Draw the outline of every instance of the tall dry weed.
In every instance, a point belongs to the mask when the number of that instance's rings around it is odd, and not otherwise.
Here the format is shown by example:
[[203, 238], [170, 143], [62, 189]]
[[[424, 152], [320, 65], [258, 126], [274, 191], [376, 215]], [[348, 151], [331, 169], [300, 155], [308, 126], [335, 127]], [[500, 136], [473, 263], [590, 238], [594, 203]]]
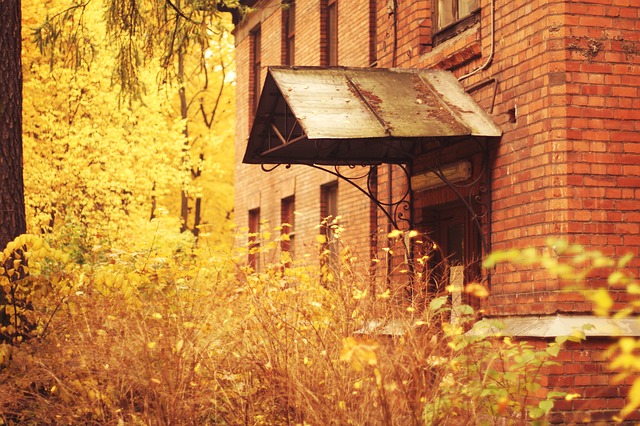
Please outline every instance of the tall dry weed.
[[33, 304], [34, 315], [43, 321], [29, 340], [11, 348], [11, 357], [4, 360], [0, 374], [0, 424], [132, 424], [159, 425], [387, 424], [392, 425], [496, 423], [541, 418], [550, 408], [537, 402], [550, 400], [536, 383], [536, 372], [548, 363], [553, 351], [536, 350], [519, 343], [498, 341], [466, 334], [475, 316], [471, 307], [457, 306], [454, 316], [447, 294], [421, 301], [419, 306], [390, 302], [399, 298], [387, 291], [371, 291], [372, 281], [360, 274], [359, 260], [342, 241], [336, 258], [321, 265], [299, 265], [287, 258], [254, 272], [234, 256], [212, 258], [200, 251], [186, 252], [182, 249], [170, 255], [153, 256], [148, 253], [107, 253], [94, 263], [76, 264], [67, 259], [52, 267], [32, 271], [50, 284], [50, 295]]

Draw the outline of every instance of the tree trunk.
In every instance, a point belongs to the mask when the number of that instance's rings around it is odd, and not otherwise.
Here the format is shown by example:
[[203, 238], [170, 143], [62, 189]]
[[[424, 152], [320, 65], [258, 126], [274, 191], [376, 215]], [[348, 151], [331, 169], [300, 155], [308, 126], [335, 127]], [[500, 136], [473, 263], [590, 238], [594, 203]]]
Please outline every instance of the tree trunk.
[[0, 251], [16, 237], [26, 232], [26, 224], [24, 202], [24, 190], [22, 164], [22, 80], [21, 57], [21, 0], [0, 0]]
[[[179, 92], [181, 117], [184, 121], [184, 125], [183, 134], [185, 139], [183, 148], [184, 152], [184, 162], [189, 171], [189, 176], [191, 168], [189, 152], [190, 148], [188, 137], [188, 108], [186, 96], [184, 65], [184, 52], [181, 50], [178, 51], [178, 79], [181, 86]], [[182, 220], [181, 233], [189, 229], [188, 225], [189, 213], [189, 197], [187, 192], [183, 187], [181, 194], [181, 214]]]

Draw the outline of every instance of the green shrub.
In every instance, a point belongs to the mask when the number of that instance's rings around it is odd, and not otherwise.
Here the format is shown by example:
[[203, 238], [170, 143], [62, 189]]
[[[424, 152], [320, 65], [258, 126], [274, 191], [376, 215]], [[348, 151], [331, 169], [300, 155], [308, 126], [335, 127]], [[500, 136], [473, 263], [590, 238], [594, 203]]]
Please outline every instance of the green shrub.
[[[488, 268], [504, 262], [523, 265], [534, 265], [545, 269], [561, 281], [563, 290], [578, 292], [593, 303], [594, 314], [619, 319], [637, 315], [640, 304], [640, 283], [631, 272], [630, 264], [635, 257], [629, 253], [617, 259], [606, 255], [599, 250], [590, 249], [578, 244], [570, 244], [566, 240], [550, 238], [542, 250], [531, 248], [520, 250], [515, 249], [490, 254], [483, 264]], [[610, 361], [611, 370], [618, 373], [613, 381], [620, 383], [631, 377], [633, 383], [629, 391], [627, 403], [621, 411], [620, 421], [640, 407], [640, 339], [635, 337], [618, 337], [606, 353]]]

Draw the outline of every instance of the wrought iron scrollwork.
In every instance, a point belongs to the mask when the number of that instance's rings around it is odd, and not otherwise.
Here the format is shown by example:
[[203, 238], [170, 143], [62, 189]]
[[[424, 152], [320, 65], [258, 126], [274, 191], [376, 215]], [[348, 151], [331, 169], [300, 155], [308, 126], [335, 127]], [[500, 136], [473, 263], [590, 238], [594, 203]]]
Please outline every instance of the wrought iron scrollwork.
[[[412, 219], [412, 212], [410, 178], [410, 170], [408, 166], [404, 165], [398, 165], [405, 175], [408, 183], [405, 191], [396, 199], [383, 201], [377, 197], [377, 165], [368, 165], [358, 166], [352, 165], [342, 166], [353, 170], [357, 167], [361, 167], [364, 169], [363, 173], [352, 176], [346, 175], [340, 171], [340, 166], [337, 165], [332, 168], [311, 164], [311, 167], [327, 172], [352, 185], [370, 199], [385, 215], [395, 229], [400, 229], [400, 223], [405, 223], [410, 230], [413, 226]], [[362, 185], [358, 183], [366, 179], [366, 184]]]
[[[447, 147], [443, 140], [438, 140], [436, 146], [429, 152], [434, 153], [432, 166], [425, 168], [440, 179], [442, 183], [452, 190], [456, 197], [465, 207], [469, 212], [471, 221], [478, 229], [483, 248], [487, 253], [490, 249], [488, 235], [490, 231], [490, 182], [488, 142], [482, 138], [470, 138], [479, 148], [473, 155], [480, 155], [480, 169], [475, 172], [472, 179], [461, 182], [453, 182], [445, 175], [441, 161], [442, 153]], [[365, 195], [380, 209], [387, 218], [394, 229], [413, 229], [413, 199], [414, 195], [411, 187], [412, 163], [395, 164], [405, 177], [406, 187], [401, 194], [397, 194], [396, 198], [384, 200], [378, 193], [378, 165], [361, 165], [347, 164], [327, 166], [309, 163], [308, 166], [331, 174], [337, 178], [348, 183]], [[271, 167], [261, 166], [264, 171], [269, 172], [274, 170], [283, 164], [277, 164]], [[347, 168], [351, 173], [346, 173], [340, 168]], [[352, 171], [362, 167], [362, 173]], [[321, 146], [315, 146], [316, 151], [320, 150]], [[483, 233], [483, 224], [488, 228]], [[291, 164], [286, 164], [285, 168], [290, 168]]]

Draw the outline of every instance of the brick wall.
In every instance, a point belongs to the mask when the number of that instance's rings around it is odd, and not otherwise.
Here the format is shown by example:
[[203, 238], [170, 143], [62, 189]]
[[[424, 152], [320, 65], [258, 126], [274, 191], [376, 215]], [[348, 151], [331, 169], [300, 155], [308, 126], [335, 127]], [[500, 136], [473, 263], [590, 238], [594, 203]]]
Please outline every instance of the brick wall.
[[[607, 338], [600, 338], [592, 337], [586, 342], [580, 343], [568, 342], [555, 360], [558, 364], [546, 367], [540, 372], [540, 383], [543, 387], [537, 392], [538, 396], [546, 396], [548, 391], [562, 391], [573, 396], [568, 399], [560, 398], [555, 400], [553, 410], [548, 419], [550, 424], [568, 425], [587, 424], [614, 424], [613, 417], [619, 417], [620, 411], [625, 406], [625, 399], [630, 389], [631, 379], [615, 380], [616, 373], [607, 368], [609, 363], [605, 353], [613, 341]], [[543, 350], [548, 343], [544, 340], [528, 341], [537, 350]], [[633, 424], [640, 419], [640, 413], [636, 412], [626, 417], [626, 424]]]
[[[497, 250], [515, 247], [542, 247], [548, 237], [560, 237], [619, 256], [629, 251], [638, 255], [640, 223], [640, 114], [637, 109], [640, 83], [640, 36], [637, 5], [628, 2], [602, 1], [594, 2], [539, 1], [495, 4], [495, 52], [487, 67], [463, 81], [478, 103], [491, 113], [504, 132], [492, 161], [491, 249]], [[491, 2], [481, 1], [481, 21], [457, 36], [436, 46], [429, 45], [430, 22], [427, 2], [398, 2], [396, 11], [388, 9], [391, 2], [380, 2], [378, 10], [378, 54], [380, 66], [432, 67], [451, 70], [460, 77], [488, 62], [491, 51]], [[505, 266], [493, 271], [487, 313], [495, 315], [528, 314], [552, 314], [556, 312], [588, 312], [591, 306], [577, 295], [559, 293], [560, 283], [540, 269]], [[636, 260], [631, 269], [637, 273], [639, 264]], [[401, 183], [397, 183], [396, 194], [403, 190]], [[379, 181], [386, 182], [383, 168]], [[393, 41], [396, 24], [398, 41]]]
[[[638, 256], [640, 215], [640, 113], [638, 109], [640, 84], [640, 6], [629, 1], [602, 0], [591, 2], [542, 1], [495, 3], [495, 53], [488, 67], [462, 81], [476, 100], [490, 114], [505, 132], [496, 148], [492, 162], [491, 246], [493, 250], [543, 246], [547, 237], [561, 237], [617, 257], [631, 251]], [[616, 383], [603, 354], [612, 340], [590, 337], [584, 343], [569, 345], [560, 355], [559, 364], [543, 372], [543, 382], [547, 390], [560, 390], [581, 395], [572, 401], [557, 401], [551, 420], [554, 424], [608, 423], [623, 405], [629, 383]], [[590, 312], [592, 307], [578, 295], [561, 291], [561, 282], [539, 269], [508, 265], [491, 270], [491, 295], [484, 307], [486, 315], [497, 316]], [[418, 61], [400, 53], [395, 61], [401, 66], [433, 67], [451, 70], [460, 77], [486, 63], [490, 54], [490, 1], [482, 1], [481, 23], [437, 46], [426, 46], [408, 36], [398, 42], [406, 50], [417, 45], [424, 50]], [[393, 60], [387, 44], [380, 47], [381, 66], [390, 66]], [[386, 25], [383, 34], [389, 34], [390, 18], [383, 6], [379, 11], [379, 25]], [[442, 202], [447, 195], [433, 194], [432, 203]], [[604, 276], [593, 278], [593, 285], [605, 285]], [[639, 264], [637, 258], [630, 268], [637, 276]], [[533, 343], [541, 346], [545, 342], [533, 339]]]
[[[503, 138], [490, 144], [491, 213], [482, 222], [492, 250], [544, 246], [547, 237], [561, 237], [616, 256], [640, 252], [640, 6], [632, 0], [535, 0], [523, 2], [494, 2], [481, 0], [479, 22], [441, 44], [433, 45], [430, 0], [378, 0], [372, 10], [370, 1], [359, 0], [339, 3], [339, 63], [346, 66], [368, 66], [377, 58], [377, 67], [413, 67], [446, 69], [463, 78], [462, 84], [503, 130]], [[280, 11], [275, 0], [258, 2], [255, 11], [236, 29], [237, 65], [236, 219], [239, 226], [246, 227], [248, 210], [260, 206], [262, 215], [274, 225], [279, 223], [280, 199], [296, 193], [296, 245], [306, 244], [312, 254], [320, 215], [320, 186], [336, 178], [299, 165], [265, 174], [257, 167], [240, 164], [250, 125], [248, 116], [249, 30], [261, 21], [264, 65], [280, 64]], [[558, 402], [552, 421], [559, 424], [606, 420], [624, 404], [625, 385], [614, 384], [601, 356], [609, 341], [592, 337], [580, 345], [573, 345], [560, 355], [561, 364], [544, 372], [545, 387], [581, 394], [579, 399]], [[491, 295], [483, 308], [489, 316], [550, 315], [560, 312], [589, 313], [592, 307], [577, 294], [562, 292], [560, 281], [538, 268], [507, 265], [491, 271]], [[339, 210], [347, 230], [344, 237], [356, 247], [365, 267], [372, 234], [377, 235], [378, 249], [387, 246], [387, 218], [352, 186], [339, 181]], [[296, 62], [300, 65], [320, 64], [320, 21], [319, 0], [297, 0]], [[400, 168], [381, 165], [377, 174], [377, 194], [382, 201], [398, 197], [406, 190], [407, 180]], [[414, 195], [417, 221], [425, 209], [456, 200], [446, 188]], [[380, 258], [375, 273], [406, 270], [403, 255], [386, 260], [387, 251], [373, 249], [373, 255]], [[475, 177], [480, 166], [477, 155], [457, 148], [442, 152], [447, 159], [471, 158]], [[371, 51], [371, 22], [375, 22], [375, 52]], [[636, 259], [629, 269], [638, 275], [640, 264]], [[604, 277], [594, 277], [593, 285], [603, 285]], [[397, 292], [404, 295], [404, 281], [399, 281]], [[491, 31], [492, 11], [496, 30]]]
[[[496, 50], [496, 66], [504, 92], [497, 95], [497, 114], [516, 107], [515, 123], [503, 122], [504, 134], [495, 166], [494, 185], [493, 247], [497, 249], [525, 245], [541, 246], [546, 236], [560, 236], [617, 257], [627, 252], [638, 254], [639, 169], [634, 166], [640, 162], [638, 154], [638, 111], [632, 111], [640, 80], [640, 56], [630, 53], [639, 47], [638, 6], [623, 6], [610, 1], [598, 4], [570, 2], [545, 3], [536, 11], [534, 3], [504, 12], [508, 21], [502, 33], [500, 19], [497, 20], [497, 40], [505, 40], [506, 51]], [[557, 285], [540, 271], [525, 270], [512, 273], [506, 268], [497, 272], [493, 286], [495, 311], [502, 311], [514, 300], [510, 294], [517, 294], [516, 300], [526, 304], [533, 303], [534, 313], [552, 313], [556, 311], [588, 311], [589, 307], [580, 297], [556, 293]], [[637, 261], [632, 268], [638, 272]]]
[[[250, 31], [259, 23], [262, 33], [262, 59], [263, 69], [269, 65], [281, 65], [282, 49], [282, 11], [279, 0], [260, 1], [254, 6], [254, 10], [236, 29], [237, 97], [235, 193], [235, 217], [239, 230], [247, 229], [248, 209], [260, 207], [262, 220], [268, 221], [267, 226], [276, 227], [280, 224], [280, 199], [295, 195], [295, 255], [300, 258], [305, 254], [316, 257], [318, 228], [321, 219], [320, 206], [321, 185], [338, 180], [329, 173], [318, 171], [307, 166], [295, 165], [288, 169], [283, 166], [269, 173], [262, 171], [259, 166], [242, 164], [250, 123], [249, 103]], [[338, 3], [339, 37], [339, 64], [346, 66], [370, 66], [372, 56], [370, 40], [371, 25], [370, 0], [350, 0], [348, 6], [343, 2]], [[346, 182], [338, 181], [338, 211], [346, 231], [342, 234], [362, 261], [363, 271], [366, 272], [369, 264], [372, 222], [371, 217], [371, 204], [368, 198]], [[319, 2], [311, 0], [296, 0], [296, 65], [315, 66], [320, 65], [321, 53], [321, 42], [320, 31], [321, 19]], [[246, 244], [246, 237], [241, 230], [239, 234], [240, 244]], [[341, 170], [348, 175], [350, 170]]]
[[[378, 1], [375, 13], [377, 51], [371, 52], [371, 1], [358, 0], [358, 4], [339, 3], [339, 63], [350, 66], [368, 66], [374, 56], [379, 67], [431, 67], [452, 70], [459, 78], [485, 64], [485, 68], [462, 80], [476, 101], [491, 114], [504, 133], [491, 158], [491, 205], [490, 240], [493, 251], [514, 247], [542, 246], [548, 237], [562, 237], [619, 256], [628, 251], [638, 254], [640, 243], [640, 147], [639, 136], [640, 36], [637, 5], [619, 0], [591, 2], [535, 1], [518, 4], [495, 2], [495, 33], [491, 34], [492, 1], [481, 0], [480, 22], [441, 44], [432, 45], [430, 1]], [[236, 220], [240, 226], [246, 225], [246, 211], [260, 204], [271, 224], [278, 224], [279, 200], [293, 190], [296, 194], [297, 230], [301, 235], [300, 241], [313, 241], [319, 214], [319, 186], [335, 178], [302, 166], [265, 173], [255, 166], [240, 165], [249, 126], [247, 87], [249, 32], [260, 21], [263, 35], [263, 65], [279, 64], [281, 56], [281, 11], [276, 0], [257, 2], [256, 9], [236, 31], [238, 70], [237, 170]], [[560, 283], [539, 269], [505, 267], [492, 271], [492, 296], [486, 307], [489, 314], [550, 314], [560, 311], [588, 312], [591, 307], [578, 296], [558, 293]], [[360, 220], [372, 207], [366, 198], [344, 182], [340, 182], [339, 199], [348, 237], [365, 253], [371, 233], [386, 232], [386, 216], [373, 210], [374, 219]], [[296, 62], [301, 65], [320, 64], [321, 27], [319, 1], [297, 0]], [[388, 167], [380, 166], [377, 193], [386, 201], [389, 187]], [[396, 169], [391, 180], [394, 198], [406, 190], [406, 178]], [[448, 196], [431, 198], [435, 204]], [[403, 259], [396, 259], [391, 266], [399, 265]], [[429, 207], [422, 200], [419, 207]], [[631, 265], [637, 271], [638, 262]]]

